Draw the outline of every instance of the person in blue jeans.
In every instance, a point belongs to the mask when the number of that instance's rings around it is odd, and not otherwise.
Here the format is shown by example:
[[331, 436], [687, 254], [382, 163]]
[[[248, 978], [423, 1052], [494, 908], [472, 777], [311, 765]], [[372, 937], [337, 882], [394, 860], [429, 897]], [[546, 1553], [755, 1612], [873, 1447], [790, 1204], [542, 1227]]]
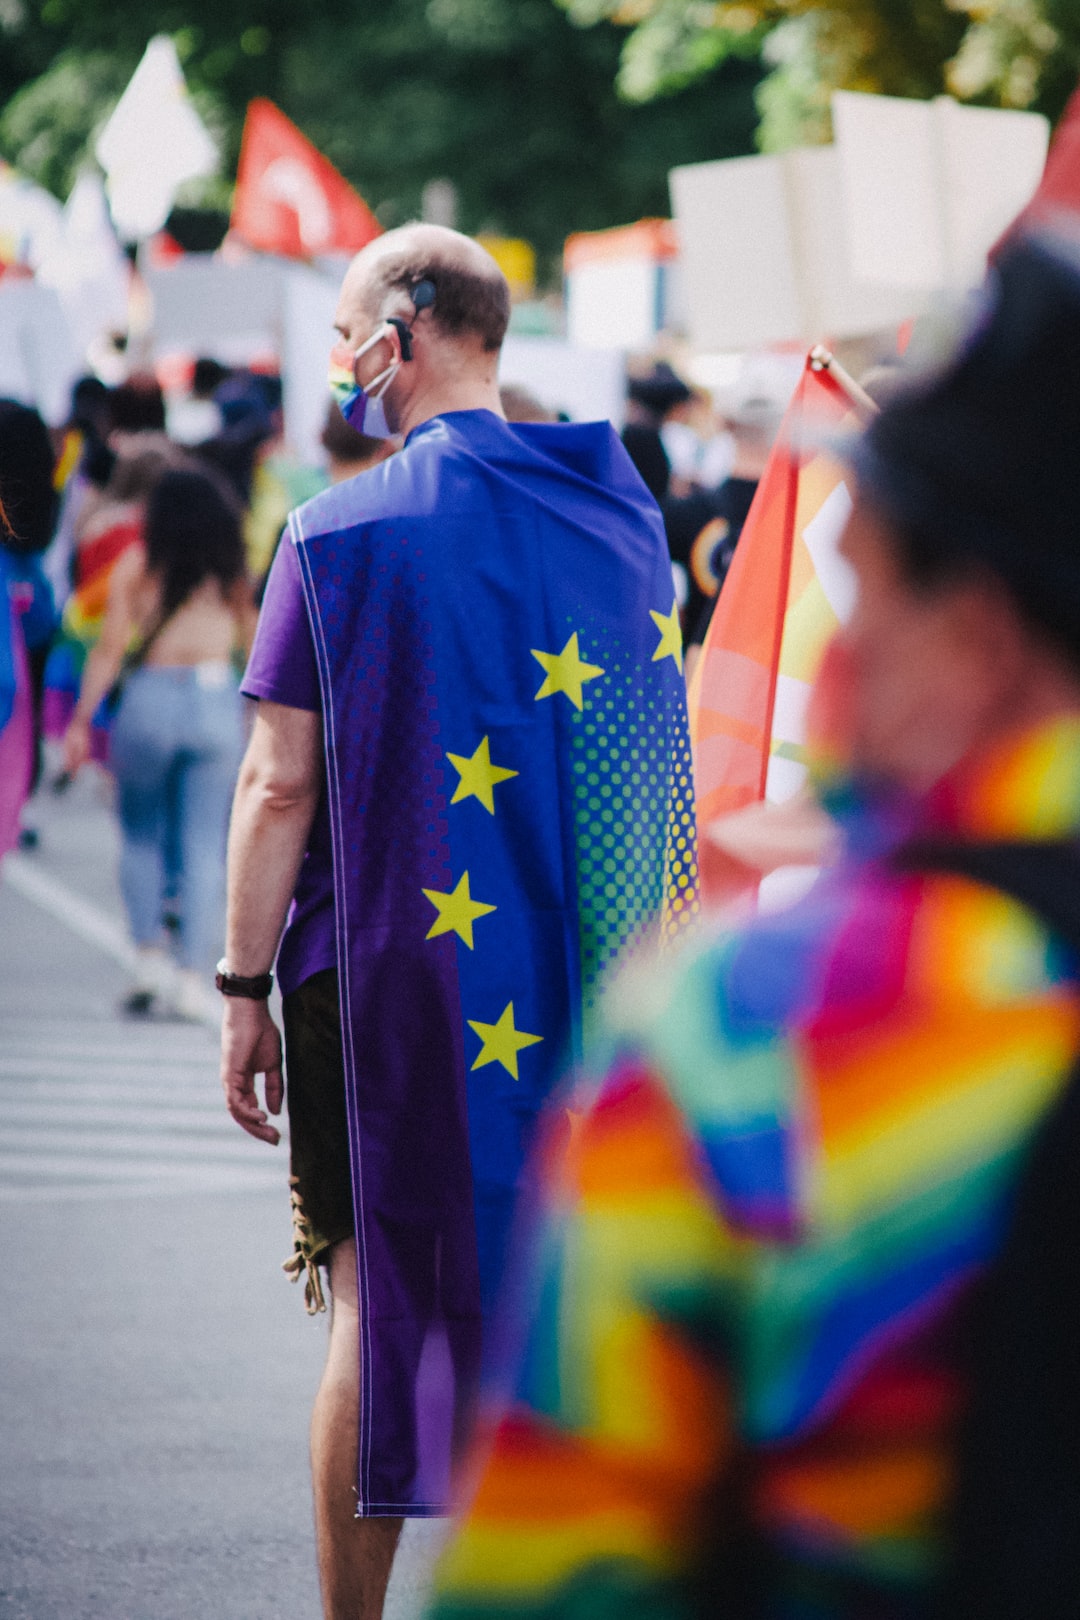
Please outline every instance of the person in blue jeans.
[[[244, 710], [234, 666], [235, 654], [249, 650], [255, 612], [245, 571], [240, 510], [229, 489], [212, 473], [193, 467], [164, 472], [148, 498], [143, 542], [122, 555], [114, 570], [101, 636], [86, 665], [79, 702], [64, 741], [66, 768], [73, 774], [89, 756], [91, 720], [108, 693], [115, 708], [110, 751], [122, 834], [121, 887], [138, 956], [136, 975], [124, 1008], [132, 1014], [167, 1013], [202, 1018], [213, 1006], [207, 981], [223, 945], [225, 844], [229, 807], [245, 739]], [[162, 918], [167, 884], [170, 880], [179, 900], [179, 922], [171, 952], [165, 944]]]

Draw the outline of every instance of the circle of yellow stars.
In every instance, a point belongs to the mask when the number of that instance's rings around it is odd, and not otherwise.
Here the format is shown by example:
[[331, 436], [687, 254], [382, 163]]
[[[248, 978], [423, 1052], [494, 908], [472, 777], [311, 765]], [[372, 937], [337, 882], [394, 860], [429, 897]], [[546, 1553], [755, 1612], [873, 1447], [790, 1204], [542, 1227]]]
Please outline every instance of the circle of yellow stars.
[[[584, 686], [606, 674], [602, 667], [585, 661], [581, 655], [578, 634], [575, 630], [559, 652], [529, 649], [545, 673], [535, 697], [535, 702], [563, 694], [579, 713], [584, 708]], [[470, 951], [474, 949], [473, 923], [497, 910], [497, 906], [472, 897], [469, 871], [464, 871], [452, 891], [421, 890], [437, 913], [425, 937], [429, 940], [453, 932]], [[470, 756], [447, 752], [447, 758], [459, 777], [450, 802], [453, 806], [473, 796], [492, 817], [496, 812], [495, 788], [520, 774], [516, 770], [492, 762], [489, 737], [485, 735]], [[495, 1023], [469, 1019], [468, 1026], [480, 1038], [481, 1048], [470, 1068], [474, 1071], [497, 1061], [515, 1081], [519, 1079], [518, 1052], [541, 1042], [544, 1037], [516, 1028], [513, 1000], [508, 1002]], [[651, 659], [653, 663], [672, 656], [680, 673], [683, 668], [682, 637], [676, 600], [667, 614], [652, 609], [649, 614], [661, 636]]]

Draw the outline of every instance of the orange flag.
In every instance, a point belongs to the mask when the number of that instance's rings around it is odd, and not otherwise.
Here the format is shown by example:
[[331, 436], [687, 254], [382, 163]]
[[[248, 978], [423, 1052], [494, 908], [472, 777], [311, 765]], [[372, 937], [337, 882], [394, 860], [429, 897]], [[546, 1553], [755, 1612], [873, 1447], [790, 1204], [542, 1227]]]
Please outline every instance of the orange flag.
[[355, 253], [382, 232], [380, 225], [360, 195], [303, 134], [270, 100], [262, 98], [250, 102], [243, 132], [231, 228], [249, 247], [287, 257], [306, 258], [322, 254]]
[[690, 718], [699, 824], [703, 828], [720, 816], [766, 798], [779, 804], [796, 793], [805, 776], [804, 750], [806, 711], [821, 655], [850, 608], [854, 581], [836, 546], [851, 505], [843, 466], [821, 446], [828, 438], [860, 426], [851, 395], [815, 352], [807, 361], [756, 494], [716, 607], [690, 691]]

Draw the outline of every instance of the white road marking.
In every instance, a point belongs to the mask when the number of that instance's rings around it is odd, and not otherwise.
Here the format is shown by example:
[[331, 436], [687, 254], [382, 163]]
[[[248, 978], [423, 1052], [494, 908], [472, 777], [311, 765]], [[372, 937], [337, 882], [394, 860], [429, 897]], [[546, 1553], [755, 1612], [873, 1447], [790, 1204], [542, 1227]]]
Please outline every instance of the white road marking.
[[[0, 1024], [0, 1202], [52, 1202], [79, 1199], [276, 1190], [287, 1199], [288, 1141], [274, 1151], [243, 1133], [227, 1114], [220, 1088], [215, 1020], [191, 1024], [23, 1016], [13, 1010]], [[130, 972], [137, 957], [119, 920], [25, 858], [13, 853], [5, 861], [1, 876], [11, 889]]]
[[[9, 853], [2, 867], [3, 878], [15, 891], [61, 923], [77, 936], [114, 960], [129, 973], [134, 973], [137, 965], [137, 953], [124, 928], [113, 916], [46, 872], [38, 865], [17, 853]], [[206, 1011], [192, 1022], [220, 1033], [220, 1009], [209, 997]]]
[[38, 865], [17, 853], [9, 853], [3, 864], [3, 879], [18, 893], [58, 920], [72, 932], [111, 957], [127, 970], [134, 971], [137, 954], [122, 925], [106, 912], [42, 870]]

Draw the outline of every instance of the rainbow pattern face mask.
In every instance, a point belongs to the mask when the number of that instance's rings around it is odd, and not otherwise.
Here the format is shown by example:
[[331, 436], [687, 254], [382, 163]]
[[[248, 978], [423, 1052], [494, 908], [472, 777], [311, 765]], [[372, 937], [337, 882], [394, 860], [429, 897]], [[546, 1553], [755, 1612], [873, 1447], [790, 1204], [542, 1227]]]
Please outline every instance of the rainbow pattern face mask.
[[390, 323], [384, 323], [361, 347], [351, 354], [344, 342], [337, 344], [331, 352], [328, 381], [331, 391], [346, 421], [358, 432], [372, 438], [386, 439], [394, 436], [386, 420], [383, 398], [401, 363], [397, 357], [364, 388], [356, 379], [356, 365], [359, 359], [386, 337]]

